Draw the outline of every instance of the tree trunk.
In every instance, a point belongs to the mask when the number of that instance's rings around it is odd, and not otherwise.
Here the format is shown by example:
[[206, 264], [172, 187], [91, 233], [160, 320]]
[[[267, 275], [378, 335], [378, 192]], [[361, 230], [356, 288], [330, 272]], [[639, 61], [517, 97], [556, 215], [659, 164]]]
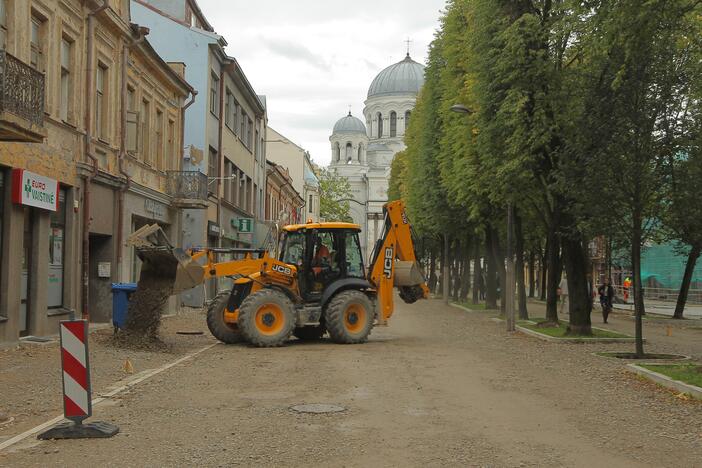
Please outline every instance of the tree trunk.
[[493, 246], [493, 254], [497, 272], [499, 276], [500, 292], [500, 312], [503, 316], [506, 312], [506, 284], [507, 284], [505, 264], [505, 257], [501, 248], [498, 230], [493, 228], [491, 231], [493, 238], [492, 248]]
[[485, 283], [486, 293], [485, 297], [486, 303], [486, 309], [497, 309], [497, 298], [496, 265], [493, 253], [493, 241], [492, 228], [487, 226], [486, 231], [486, 278]]
[[543, 251], [541, 254], [541, 269], [540, 273], [541, 277], [540, 288], [540, 301], [546, 301], [547, 282], [548, 262], [548, 257], [549, 245], [547, 241]]
[[451, 296], [453, 301], [458, 301], [459, 295], [459, 291], [461, 284], [461, 271], [462, 252], [462, 248], [460, 240], [457, 237], [454, 241], [455, 245], [455, 252], [453, 262], [453, 275], [452, 292]]
[[642, 292], [641, 269], [641, 245], [642, 239], [641, 222], [641, 218], [640, 214], [635, 213], [633, 217], [634, 221], [631, 239], [631, 254], [633, 274], [634, 292], [635, 326], [636, 356], [639, 358], [644, 358], [643, 335], [643, 322], [644, 304]]
[[436, 250], [435, 246], [432, 246], [430, 256], [430, 266], [429, 283], [428, 285], [432, 293], [436, 293], [436, 288], [438, 279], [436, 273]]
[[572, 235], [562, 238], [563, 250], [563, 261], [567, 274], [569, 311], [570, 321], [568, 329], [568, 335], [592, 336], [591, 319], [592, 299], [588, 285], [588, 259], [584, 240], [581, 235]]
[[480, 301], [480, 296], [482, 272], [481, 257], [480, 248], [480, 244], [476, 237], [474, 248], [474, 258], [473, 273], [472, 296], [472, 303], [477, 305]]
[[466, 303], [470, 287], [471, 270], [470, 265], [470, 260], [471, 258], [470, 251], [471, 238], [466, 239], [465, 247], [463, 250], [463, 268], [461, 280], [460, 300]]
[[559, 237], [554, 226], [550, 226], [549, 232], [547, 259], [548, 267], [546, 285], [546, 321], [556, 323], [558, 323], [558, 301], [557, 290], [559, 286], [561, 276], [562, 268], [560, 260], [560, 246]]
[[533, 250], [529, 251], [528, 268], [528, 273], [529, 289], [528, 298], [535, 298], [535, 256]]
[[515, 211], [514, 219], [515, 233], [515, 250], [516, 258], [515, 269], [517, 288], [518, 316], [521, 320], [528, 320], [527, 301], [524, 273], [524, 240], [522, 226], [522, 220], [518, 213]]
[[687, 300], [692, 277], [696, 264], [702, 250], [702, 246], [698, 244], [692, 246], [688, 256], [687, 262], [678, 297], [675, 311], [673, 317], [675, 319], [683, 319], [684, 310]]

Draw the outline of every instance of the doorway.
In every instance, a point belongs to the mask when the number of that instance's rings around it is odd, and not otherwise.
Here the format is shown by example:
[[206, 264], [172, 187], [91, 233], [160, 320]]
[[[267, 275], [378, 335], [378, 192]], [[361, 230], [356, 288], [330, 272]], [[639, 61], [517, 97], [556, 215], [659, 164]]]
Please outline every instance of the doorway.
[[22, 259], [21, 288], [19, 326], [20, 336], [28, 336], [31, 325], [29, 315], [30, 305], [30, 273], [32, 261], [33, 229], [33, 214], [30, 208], [24, 207], [24, 229], [23, 238]]
[[89, 239], [89, 269], [90, 273], [89, 280], [89, 310], [91, 321], [96, 322], [110, 322], [112, 315], [112, 305], [111, 276], [113, 252], [113, 244], [111, 236], [104, 235], [90, 234]]

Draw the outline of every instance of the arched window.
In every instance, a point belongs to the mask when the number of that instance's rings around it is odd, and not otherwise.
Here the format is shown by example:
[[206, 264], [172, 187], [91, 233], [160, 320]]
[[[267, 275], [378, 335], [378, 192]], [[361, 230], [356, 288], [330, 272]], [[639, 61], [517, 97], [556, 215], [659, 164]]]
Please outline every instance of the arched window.
[[409, 127], [410, 120], [411, 114], [411, 110], [410, 112], [409, 110], [405, 112], [405, 123], [404, 121], [405, 127], [405, 133]]
[[347, 164], [351, 163], [351, 162], [353, 158], [353, 148], [351, 143], [350, 142], [346, 144], [346, 162]]
[[359, 144], [358, 149], [358, 160], [359, 162], [363, 162], [362, 153], [363, 148], [362, 144]]
[[338, 142], [335, 145], [334, 157], [336, 162], [340, 161], [340, 146]]
[[378, 125], [377, 123], [378, 134], [378, 138], [382, 138], [383, 134], [383, 118], [381, 113], [379, 113], [378, 112], [377, 117]]
[[392, 111], [390, 115], [390, 137], [396, 137], [397, 135], [397, 115], [395, 111]]

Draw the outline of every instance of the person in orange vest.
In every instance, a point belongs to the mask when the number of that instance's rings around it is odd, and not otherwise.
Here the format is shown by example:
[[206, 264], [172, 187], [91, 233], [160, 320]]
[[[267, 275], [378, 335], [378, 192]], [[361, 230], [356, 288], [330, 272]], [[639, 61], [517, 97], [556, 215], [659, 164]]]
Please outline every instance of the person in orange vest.
[[628, 302], [629, 292], [630, 287], [631, 289], [632, 282], [630, 278], [626, 277], [623, 283], [623, 290], [624, 298], [625, 302]]

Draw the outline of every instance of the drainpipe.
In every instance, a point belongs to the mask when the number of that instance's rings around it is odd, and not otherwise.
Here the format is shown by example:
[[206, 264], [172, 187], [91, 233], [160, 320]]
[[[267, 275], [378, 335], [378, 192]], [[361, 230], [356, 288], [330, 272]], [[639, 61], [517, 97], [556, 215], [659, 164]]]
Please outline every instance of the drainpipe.
[[117, 237], [116, 241], [117, 247], [117, 275], [118, 281], [122, 281], [123, 242], [125, 194], [131, 186], [131, 178], [124, 168], [124, 162], [127, 150], [127, 135], [126, 131], [127, 119], [127, 99], [128, 89], [127, 85], [128, 79], [129, 53], [130, 49], [144, 41], [145, 37], [149, 32], [149, 28], [139, 27], [136, 31], [137, 37], [126, 42], [122, 50], [121, 73], [121, 90], [120, 94], [121, 106], [120, 149], [118, 160], [118, 172], [125, 178], [126, 182], [119, 190], [118, 197]]
[[95, 16], [109, 7], [109, 0], [103, 0], [102, 5], [96, 9], [89, 12], [87, 16], [87, 55], [86, 78], [86, 93], [84, 122], [85, 128], [85, 144], [84, 150], [86, 157], [92, 162], [92, 171], [90, 175], [84, 176], [84, 180], [82, 236], [82, 318], [89, 321], [89, 239], [90, 217], [90, 189], [93, 178], [97, 176], [99, 168], [97, 159], [92, 153], [92, 127], [91, 110], [92, 82], [94, 67], [94, 48]]

